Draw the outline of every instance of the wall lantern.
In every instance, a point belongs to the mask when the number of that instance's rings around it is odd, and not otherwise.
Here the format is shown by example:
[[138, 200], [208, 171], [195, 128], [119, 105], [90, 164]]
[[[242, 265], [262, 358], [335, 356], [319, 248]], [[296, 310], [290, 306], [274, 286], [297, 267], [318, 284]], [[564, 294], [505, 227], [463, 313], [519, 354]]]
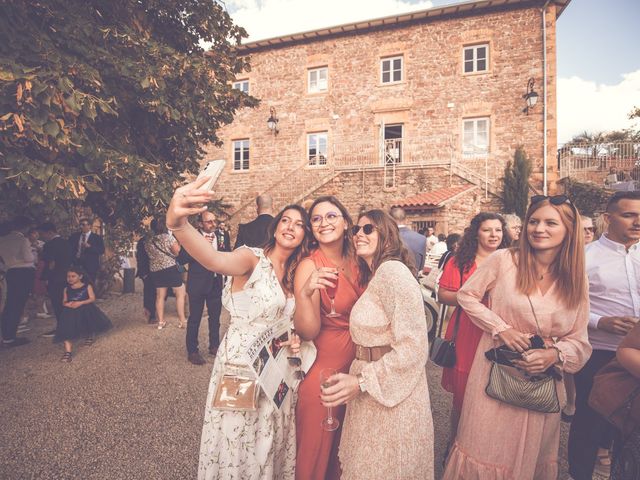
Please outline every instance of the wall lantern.
[[275, 108], [274, 107], [270, 107], [270, 115], [267, 121], [268, 128], [273, 132], [274, 136], [278, 134], [279, 130], [278, 129], [278, 120]]
[[530, 109], [531, 109], [536, 105], [538, 98], [538, 93], [534, 90], [534, 86], [535, 82], [534, 78], [529, 78], [527, 85], [527, 93], [523, 97], [526, 103], [526, 107], [522, 111], [528, 115]]

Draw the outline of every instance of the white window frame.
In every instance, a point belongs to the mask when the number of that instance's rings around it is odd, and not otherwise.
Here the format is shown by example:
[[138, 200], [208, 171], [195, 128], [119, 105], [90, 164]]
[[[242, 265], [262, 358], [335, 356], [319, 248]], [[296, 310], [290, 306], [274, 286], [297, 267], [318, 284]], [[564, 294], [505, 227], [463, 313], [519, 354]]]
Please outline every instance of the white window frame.
[[[328, 132], [324, 131], [325, 132], [316, 132], [307, 134], [307, 151], [308, 167], [323, 167], [327, 165], [328, 159], [327, 151], [328, 149]], [[315, 154], [310, 153], [312, 145], [315, 146]], [[323, 142], [324, 144], [324, 156], [320, 147]]]
[[[469, 45], [464, 47], [462, 53], [462, 59], [463, 65], [462, 69], [464, 74], [485, 73], [489, 71], [489, 58], [490, 54], [489, 43], [480, 43], [482, 44]], [[484, 59], [478, 59], [478, 49], [485, 48], [485, 55]], [[485, 60], [485, 68], [481, 70], [478, 67], [478, 60]], [[466, 52], [471, 50], [472, 54], [472, 58], [469, 60], [466, 59]], [[467, 62], [471, 62], [472, 70], [467, 72], [466, 68]]]
[[[485, 156], [489, 154], [490, 146], [490, 127], [491, 129], [490, 117], [476, 117], [474, 118], [464, 118], [462, 124], [462, 151], [465, 156]], [[486, 145], [480, 144], [478, 140], [480, 134], [484, 129], [486, 132]], [[472, 137], [470, 141], [468, 140], [467, 133], [467, 126], [469, 125], [473, 126], [470, 131]]]
[[[395, 55], [397, 56], [385, 57], [380, 59], [380, 83], [385, 85], [389, 84], [400, 83], [404, 80], [404, 60], [403, 55]], [[385, 62], [388, 62], [389, 67], [388, 71], [389, 75], [389, 81], [384, 82], [384, 73], [388, 70], [385, 70]], [[393, 67], [394, 61], [400, 59], [400, 68], [396, 69]], [[394, 79], [394, 73], [400, 71], [400, 78], [397, 80]]]
[[[308, 81], [308, 93], [315, 93], [326, 92], [328, 89], [328, 67], [324, 66], [325, 67], [320, 67], [308, 69], [308, 73], [307, 77]], [[323, 72], [324, 74], [324, 79], [321, 78]]]
[[[249, 170], [250, 166], [250, 139], [239, 139], [233, 141], [233, 171], [245, 171]], [[236, 160], [236, 154], [238, 151], [240, 154], [240, 158]], [[246, 160], [245, 157], [245, 152], [246, 154]]]
[[233, 88], [241, 91], [247, 94], [249, 94], [249, 81], [250, 80], [246, 79], [244, 80], [240, 80], [233, 83]]

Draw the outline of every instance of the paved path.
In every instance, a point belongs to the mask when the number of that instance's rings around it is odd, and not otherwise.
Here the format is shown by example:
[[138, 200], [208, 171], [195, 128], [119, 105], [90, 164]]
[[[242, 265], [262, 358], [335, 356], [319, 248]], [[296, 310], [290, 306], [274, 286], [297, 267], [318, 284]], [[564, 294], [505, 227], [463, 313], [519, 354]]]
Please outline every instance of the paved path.
[[[178, 330], [172, 298], [168, 305], [170, 327], [160, 331], [145, 324], [142, 318], [141, 297], [138, 293], [109, 298], [98, 305], [112, 318], [115, 327], [90, 347], [80, 345], [75, 349], [73, 363], [65, 364], [59, 362], [63, 347], [37, 336], [53, 326], [53, 320], [32, 320], [31, 344], [14, 349], [0, 349], [0, 478], [7, 479], [164, 479], [195, 479], [205, 398], [213, 359], [209, 357], [206, 366], [194, 366], [186, 361], [184, 330]], [[436, 479], [441, 475], [441, 461], [448, 428], [449, 397], [439, 386], [440, 369], [430, 366], [429, 373], [436, 434]], [[206, 346], [206, 322], [202, 323], [200, 344]], [[567, 431], [564, 425], [562, 453]]]

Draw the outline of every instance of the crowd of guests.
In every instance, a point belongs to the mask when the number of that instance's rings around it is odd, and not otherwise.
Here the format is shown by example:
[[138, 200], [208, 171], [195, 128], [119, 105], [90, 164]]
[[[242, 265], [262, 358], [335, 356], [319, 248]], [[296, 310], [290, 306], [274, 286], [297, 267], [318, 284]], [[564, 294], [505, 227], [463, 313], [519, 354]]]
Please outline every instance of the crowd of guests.
[[80, 231], [74, 233], [67, 239], [59, 235], [55, 223], [45, 222], [36, 227], [34, 221], [24, 216], [17, 216], [5, 225], [5, 229], [0, 236], [0, 262], [6, 283], [6, 303], [1, 316], [2, 336], [2, 347], [16, 347], [27, 344], [29, 340], [26, 336], [20, 335], [29, 331], [25, 309], [30, 296], [34, 297], [46, 316], [48, 299], [51, 305], [56, 321], [56, 328], [43, 334], [57, 342], [65, 342], [65, 352], [61, 360], [68, 362], [72, 357], [72, 341], [80, 337], [85, 337], [87, 346], [93, 343], [95, 334], [110, 327], [111, 323], [95, 305], [95, 295], [92, 286], [96, 279], [101, 257], [104, 252], [104, 241], [100, 235], [92, 231], [92, 219], [81, 218], [79, 222]]
[[[560, 420], [571, 421], [568, 456], [570, 474], [574, 480], [590, 480], [595, 469], [620, 462], [618, 453], [627, 440], [587, 403], [596, 373], [614, 359], [621, 342], [626, 349], [622, 362], [634, 376], [640, 371], [626, 335], [640, 330], [640, 192], [615, 192], [595, 224], [564, 195], [532, 197], [524, 218], [485, 212], [476, 214], [462, 234], [436, 235], [432, 226], [425, 236], [410, 230], [403, 209], [365, 211], [355, 221], [335, 196], [318, 197], [307, 209], [291, 204], [274, 215], [268, 194], [257, 198], [258, 218], [240, 227], [235, 249], [231, 249], [229, 233], [205, 207], [215, 194], [199, 189], [206, 178], [176, 189], [165, 219], [155, 219], [137, 247], [139, 276], [143, 279], [145, 316], [160, 329], [165, 328], [164, 302], [170, 288], [176, 296], [179, 326], [186, 326], [187, 359], [196, 366], [206, 363], [198, 349], [198, 332], [205, 304], [209, 315], [209, 353], [215, 357], [205, 409], [198, 470], [199, 478], [306, 479], [434, 478], [434, 461], [444, 462], [444, 479], [557, 479]], [[62, 239], [50, 223], [37, 227], [42, 239], [43, 274], [54, 311], [62, 310], [54, 336], [65, 343], [64, 361], [71, 361], [73, 340], [83, 337], [91, 345], [95, 334], [110, 327], [110, 321], [95, 307], [90, 266], [79, 267], [83, 254], [92, 253], [99, 243], [91, 234]], [[284, 321], [293, 325], [287, 340], [277, 346], [288, 349], [288, 367], [300, 382], [276, 404], [261, 392], [251, 409], [220, 408], [215, 397], [230, 366], [243, 363], [246, 346], [266, 329]], [[434, 460], [434, 432], [425, 366], [428, 358], [427, 329], [418, 275], [428, 254], [440, 256], [439, 303], [455, 307], [443, 338], [455, 341], [456, 363], [442, 370], [442, 387], [453, 394], [448, 442], [444, 458]], [[2, 317], [3, 344], [9, 346], [22, 344], [15, 332], [35, 277], [36, 259], [27, 236], [31, 223], [18, 216], [9, 233], [0, 238], [0, 254], [5, 265], [9, 300]], [[500, 364], [513, 370], [512, 382], [545, 382], [551, 386], [558, 408], [540, 409], [488, 393]], [[232, 316], [227, 334], [219, 339], [219, 316], [223, 305]], [[181, 265], [188, 265], [187, 282]]]
[[[485, 354], [499, 346], [512, 352], [510, 364], [526, 382], [549, 377], [558, 404], [565, 405], [563, 374], [575, 374], [575, 414], [564, 416], [572, 422], [569, 449], [570, 472], [575, 480], [590, 479], [602, 445], [607, 445], [606, 422], [588, 406], [589, 380], [614, 354], [618, 343], [639, 320], [638, 281], [640, 277], [640, 196], [634, 192], [618, 192], [611, 198], [603, 215], [607, 225], [597, 240], [592, 220], [581, 215], [567, 196], [533, 196], [524, 220], [483, 212], [474, 217], [462, 236], [437, 237], [432, 229], [423, 236], [411, 231], [401, 210], [363, 212], [355, 223], [339, 200], [333, 197], [318, 197], [307, 210], [291, 204], [275, 215], [261, 248], [239, 248], [231, 252], [212, 252], [201, 233], [186, 221], [193, 214], [205, 214], [207, 201], [214, 197], [196, 182], [177, 189], [165, 221], [183, 248], [206, 269], [232, 277], [223, 290], [223, 303], [231, 313], [231, 326], [216, 357], [206, 405], [198, 478], [295, 478], [299, 479], [434, 478], [433, 429], [425, 369], [428, 350], [426, 324], [416, 272], [436, 245], [444, 244], [438, 300], [461, 311], [449, 322], [445, 339], [456, 335], [456, 365], [443, 371], [442, 386], [453, 394], [450, 438], [444, 462], [446, 479], [548, 479], [557, 477], [561, 411], [539, 411], [487, 395], [486, 390], [494, 362]], [[244, 339], [284, 319], [295, 326], [286, 344], [293, 359], [312, 341], [313, 362], [291, 362], [291, 369], [303, 367], [303, 380], [284, 407], [279, 409], [262, 395], [254, 411], [215, 408], [213, 399], [227, 364], [239, 360]], [[327, 409], [337, 428], [326, 428]]]

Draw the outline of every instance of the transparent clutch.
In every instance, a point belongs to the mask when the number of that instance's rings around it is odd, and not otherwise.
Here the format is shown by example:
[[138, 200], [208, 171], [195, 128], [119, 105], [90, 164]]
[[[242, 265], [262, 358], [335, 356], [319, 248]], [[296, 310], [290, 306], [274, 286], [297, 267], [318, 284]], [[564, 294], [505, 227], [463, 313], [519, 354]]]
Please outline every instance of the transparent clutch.
[[245, 411], [255, 411], [257, 408], [258, 397], [260, 388], [254, 374], [250, 368], [241, 365], [225, 364], [214, 395], [212, 408], [220, 410]]

